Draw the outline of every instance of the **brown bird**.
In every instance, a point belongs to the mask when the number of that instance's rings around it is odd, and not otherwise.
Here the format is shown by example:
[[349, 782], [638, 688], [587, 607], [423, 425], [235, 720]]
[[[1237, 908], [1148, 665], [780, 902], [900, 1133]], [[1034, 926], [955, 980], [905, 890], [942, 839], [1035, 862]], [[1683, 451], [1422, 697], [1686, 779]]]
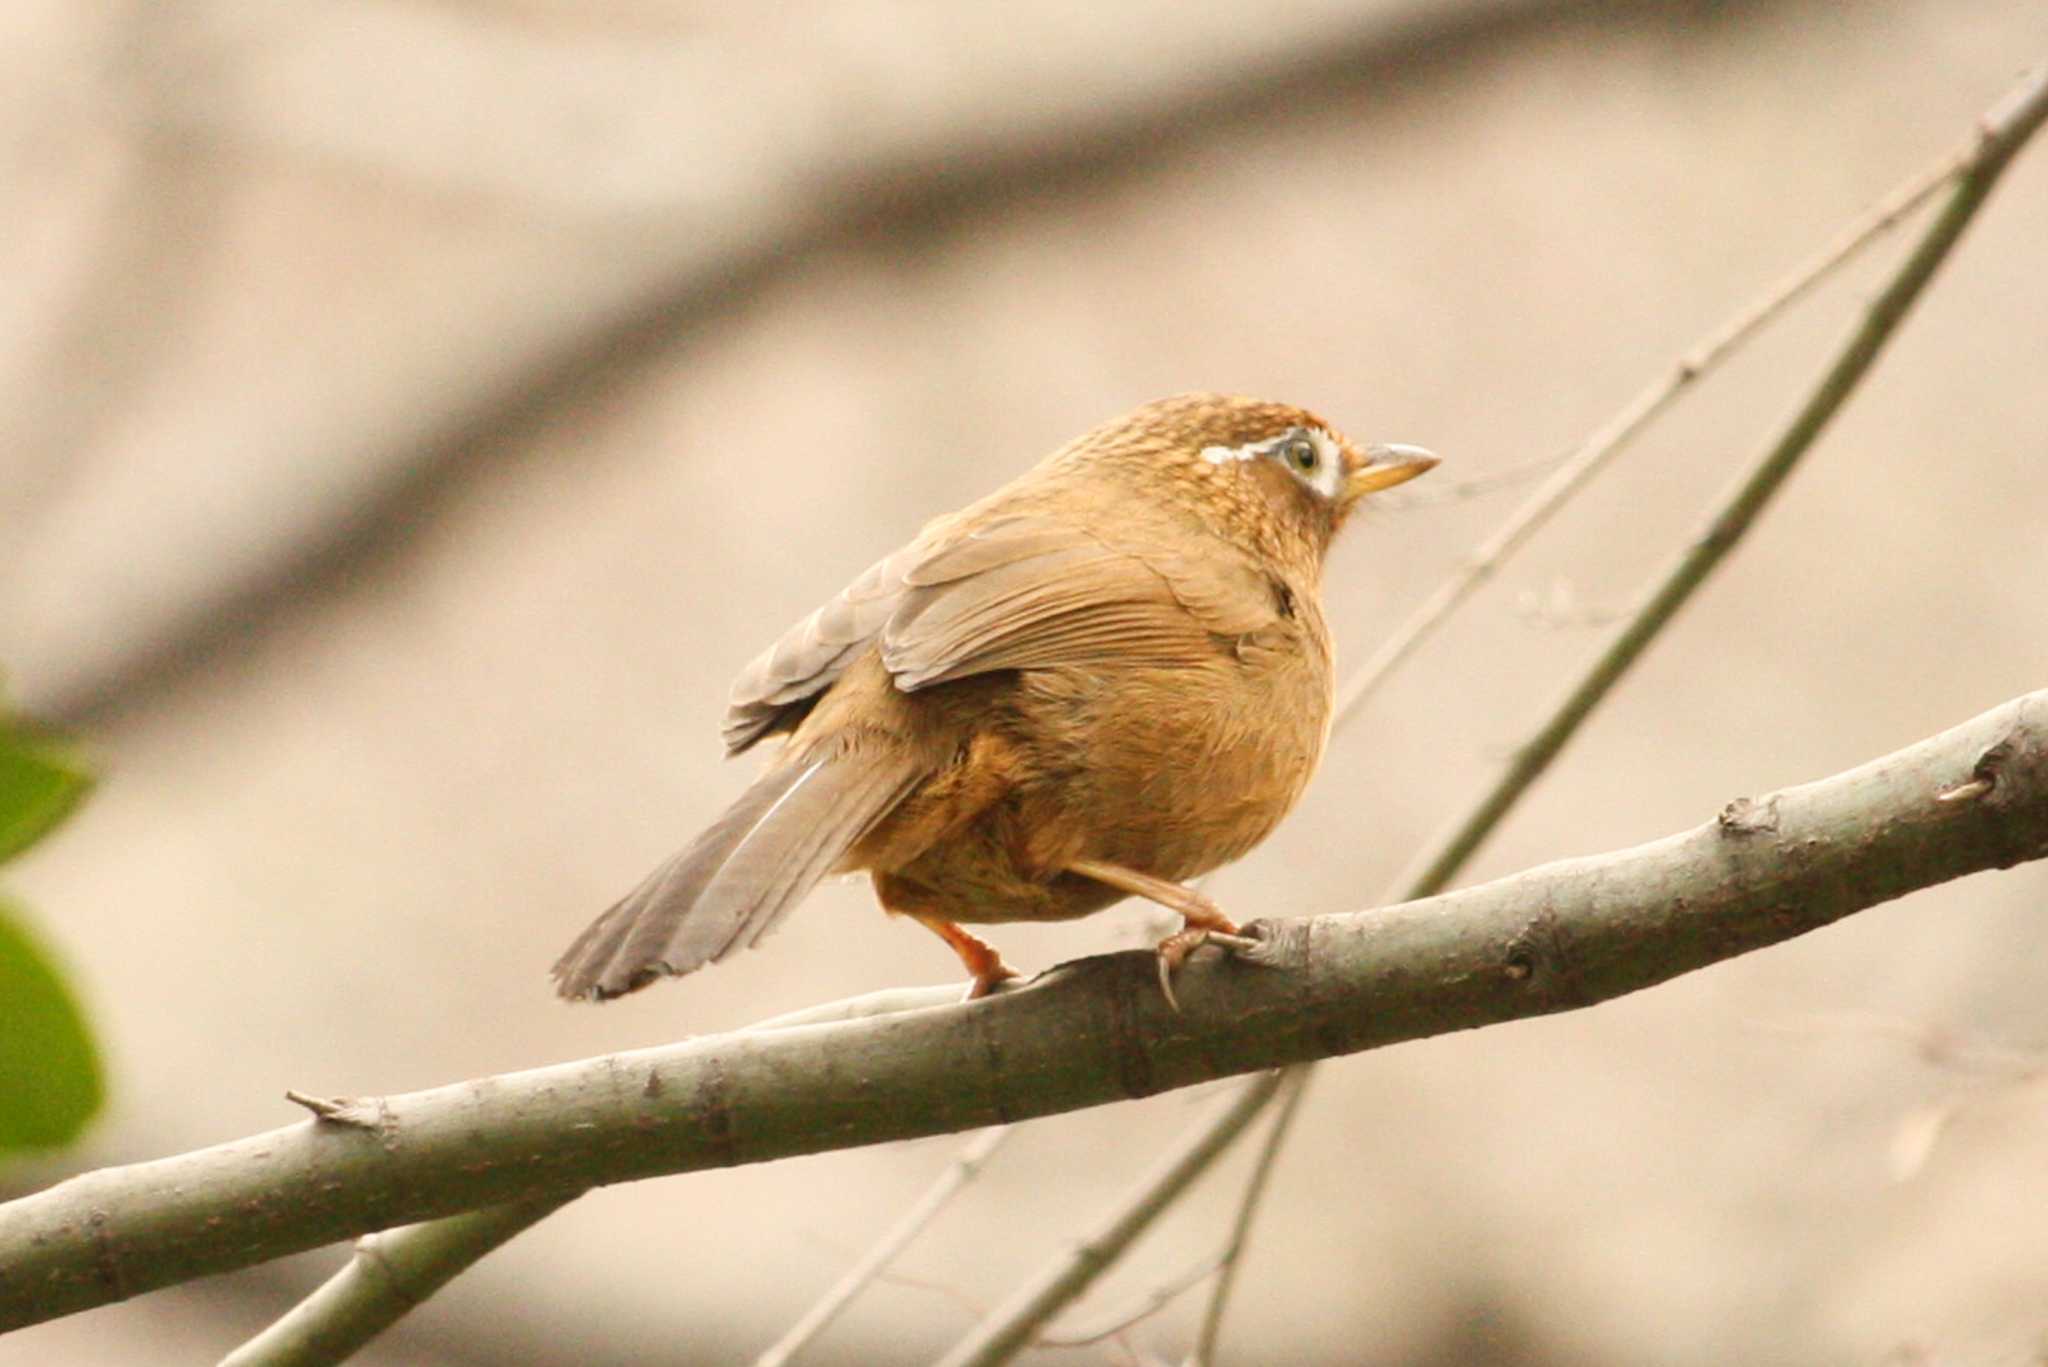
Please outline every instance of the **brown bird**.
[[729, 755], [780, 733], [790, 737], [763, 774], [697, 839], [591, 924], [552, 968], [562, 997], [608, 999], [756, 945], [824, 875], [867, 870], [884, 909], [919, 920], [957, 952], [979, 997], [1016, 974], [962, 923], [1075, 919], [1135, 894], [1182, 914], [1185, 927], [1158, 946], [1162, 983], [1197, 944], [1239, 932], [1213, 902], [1180, 882], [1240, 857], [1271, 831], [1304, 789], [1324, 749], [1333, 701], [1332, 652], [1318, 587], [1326, 547], [1361, 497], [1422, 475], [1437, 459], [1414, 446], [1355, 447], [1313, 414], [1288, 405], [1192, 393], [1148, 404], [1081, 437], [989, 497], [928, 524], [910, 544], [874, 565], [754, 660], [735, 681], [722, 730]]

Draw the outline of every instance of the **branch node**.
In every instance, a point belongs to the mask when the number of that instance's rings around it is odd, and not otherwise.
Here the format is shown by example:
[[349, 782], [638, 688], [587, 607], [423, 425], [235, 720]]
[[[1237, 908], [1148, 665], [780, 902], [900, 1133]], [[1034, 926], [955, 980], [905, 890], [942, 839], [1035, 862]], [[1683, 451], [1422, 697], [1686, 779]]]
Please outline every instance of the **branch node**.
[[1546, 904], [1528, 919], [1502, 949], [1500, 973], [1511, 985], [1555, 1000], [1584, 1004], [1596, 999], [1579, 978], [1570, 944], [1568, 928], [1552, 905]]
[[353, 1255], [367, 1275], [374, 1275], [388, 1293], [410, 1309], [418, 1307], [431, 1290], [423, 1294], [410, 1283], [390, 1256], [383, 1242], [385, 1231], [363, 1236], [354, 1243]]
[[1944, 790], [1936, 795], [1935, 801], [1941, 803], [1955, 803], [1977, 800], [1989, 794], [1995, 786], [1994, 780], [1987, 778], [1974, 778], [1963, 783]]
[[1975, 802], [1989, 796], [1997, 787], [2002, 769], [2014, 754], [2013, 740], [2008, 736], [1989, 747], [1980, 755], [1972, 769], [1972, 775], [1969, 780], [1944, 790], [1936, 795], [1935, 801], [1941, 803]]
[[318, 1122], [354, 1128], [374, 1130], [381, 1126], [381, 1108], [377, 1105], [346, 1097], [331, 1098], [319, 1097], [289, 1089], [283, 1094], [287, 1100], [308, 1110]]
[[1308, 956], [1306, 925], [1262, 919], [1244, 924], [1241, 937], [1211, 937], [1228, 944], [1234, 959], [1264, 967], [1292, 967], [1304, 963]]
[[1760, 802], [1747, 797], [1735, 798], [1723, 808], [1717, 818], [1718, 829], [1726, 837], [1744, 837], [1775, 833], [1779, 827], [1778, 798], [1773, 794]]

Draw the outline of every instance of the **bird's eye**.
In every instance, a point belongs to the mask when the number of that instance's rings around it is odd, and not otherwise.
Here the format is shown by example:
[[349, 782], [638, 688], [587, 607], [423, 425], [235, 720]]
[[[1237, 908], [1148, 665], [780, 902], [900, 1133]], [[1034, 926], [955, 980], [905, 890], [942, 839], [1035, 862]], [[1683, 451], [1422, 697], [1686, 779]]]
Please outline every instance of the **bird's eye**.
[[1283, 457], [1293, 470], [1304, 475], [1313, 474], [1318, 468], [1321, 458], [1319, 450], [1313, 441], [1305, 437], [1297, 437], [1288, 441], [1283, 449]]

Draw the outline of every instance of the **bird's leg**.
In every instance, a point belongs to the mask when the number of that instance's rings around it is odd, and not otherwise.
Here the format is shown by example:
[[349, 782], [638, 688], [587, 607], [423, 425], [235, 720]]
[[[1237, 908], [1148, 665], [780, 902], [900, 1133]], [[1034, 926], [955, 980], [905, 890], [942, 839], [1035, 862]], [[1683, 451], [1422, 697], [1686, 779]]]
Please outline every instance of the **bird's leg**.
[[1172, 986], [1173, 974], [1192, 951], [1206, 943], [1217, 943], [1241, 950], [1255, 944], [1210, 898], [1184, 885], [1119, 865], [1093, 860], [1070, 860], [1064, 868], [1133, 895], [1139, 896], [1180, 914], [1185, 922], [1182, 930], [1159, 942], [1156, 949], [1161, 987], [1169, 1005], [1176, 1011], [1180, 1010]]
[[988, 995], [998, 989], [1002, 983], [1020, 976], [1005, 963], [995, 948], [955, 923], [935, 916], [911, 913], [914, 919], [940, 937], [957, 955], [973, 979], [963, 1000], [972, 1000]]

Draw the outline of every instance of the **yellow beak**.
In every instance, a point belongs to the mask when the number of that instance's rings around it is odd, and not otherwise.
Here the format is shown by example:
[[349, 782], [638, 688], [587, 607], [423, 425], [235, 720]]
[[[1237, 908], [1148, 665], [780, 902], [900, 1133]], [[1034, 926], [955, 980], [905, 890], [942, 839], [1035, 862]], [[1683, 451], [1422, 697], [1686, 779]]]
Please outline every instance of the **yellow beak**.
[[1358, 467], [1346, 480], [1345, 497], [1347, 502], [1402, 484], [1429, 471], [1439, 463], [1439, 457], [1420, 446], [1389, 443], [1372, 445], [1366, 449], [1367, 463]]

